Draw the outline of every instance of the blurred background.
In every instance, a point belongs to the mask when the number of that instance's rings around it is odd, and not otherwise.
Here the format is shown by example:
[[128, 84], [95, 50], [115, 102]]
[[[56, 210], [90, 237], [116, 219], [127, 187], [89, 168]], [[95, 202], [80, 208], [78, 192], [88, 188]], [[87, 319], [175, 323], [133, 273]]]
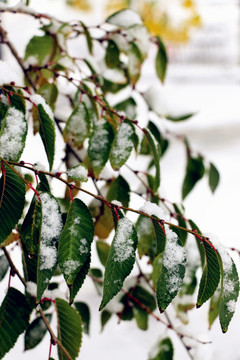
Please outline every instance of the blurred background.
[[[239, 220], [240, 188], [240, 16], [240, 0], [234, 0], [95, 0], [30, 0], [30, 6], [37, 11], [48, 13], [62, 19], [81, 19], [88, 24], [102, 23], [109, 14], [122, 8], [129, 7], [139, 12], [150, 32], [155, 35], [160, 35], [166, 44], [170, 62], [165, 83], [161, 88], [161, 93], [170, 110], [196, 111], [196, 115], [188, 121], [176, 124], [162, 120], [165, 129], [188, 137], [193, 148], [215, 164], [221, 173], [220, 185], [215, 194], [211, 194], [205, 180], [201, 181], [185, 202], [186, 216], [193, 218], [204, 232], [215, 234], [223, 244], [229, 248], [234, 247], [240, 249]], [[99, 303], [92, 285], [88, 281], [81, 291], [79, 300], [91, 301], [92, 317], [90, 337], [84, 336], [82, 349], [79, 358], [86, 360], [100, 359], [109, 360], [132, 359], [147, 360], [149, 350], [165, 332], [164, 328], [152, 318], [149, 329], [146, 333], [137, 329], [135, 323], [122, 323], [117, 327], [117, 317], [112, 319], [100, 335], [99, 313], [96, 313]], [[201, 345], [195, 355], [195, 360], [240, 360], [239, 344], [240, 316], [239, 305], [227, 334], [223, 335], [217, 320], [208, 333], [207, 315], [208, 303], [190, 315], [189, 331], [193, 334], [201, 334], [212, 341], [212, 345]], [[173, 140], [171, 148], [162, 161], [162, 186], [169, 200], [180, 201], [180, 190], [185, 168], [184, 148], [180, 142]], [[23, 39], [29, 39], [34, 28], [33, 21], [29, 26], [22, 16], [17, 24], [14, 15], [4, 16], [3, 20], [13, 40], [17, 42], [19, 49], [23, 53], [25, 44]], [[23, 342], [21, 338], [16, 347], [5, 358], [9, 360], [47, 359], [48, 339], [35, 350], [23, 354]], [[147, 61], [144, 67], [145, 74], [141, 80], [141, 88], [157, 85], [152, 68]], [[176, 338], [175, 341], [175, 360], [187, 360], [189, 356]], [[235, 251], [231, 253], [239, 269], [239, 256]], [[14, 6], [20, 1], [10, 0], [7, 5]], [[8, 54], [3, 52], [3, 58], [7, 58]], [[14, 36], [14, 28], [19, 29]], [[34, 149], [34, 140], [30, 146]], [[175, 316], [170, 310], [170, 316]]]

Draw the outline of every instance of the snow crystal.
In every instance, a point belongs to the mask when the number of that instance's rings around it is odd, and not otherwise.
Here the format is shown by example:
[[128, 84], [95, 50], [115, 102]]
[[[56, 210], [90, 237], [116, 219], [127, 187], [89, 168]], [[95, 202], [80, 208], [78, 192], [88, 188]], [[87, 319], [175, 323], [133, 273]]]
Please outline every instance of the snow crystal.
[[159, 218], [160, 219], [167, 220], [163, 210], [157, 205], [148, 201], [144, 203], [144, 204], [139, 210], [146, 214], [150, 215], [151, 216], [153, 215]]
[[223, 294], [224, 296], [228, 296], [230, 294], [234, 291], [234, 282], [225, 275], [227, 274], [225, 274], [223, 282]]
[[10, 84], [11, 82], [15, 82], [16, 84], [20, 84], [20, 80], [19, 77], [14, 70], [12, 70], [8, 63], [1, 60], [0, 61], [0, 84], [1, 86], [5, 84]]
[[87, 240], [85, 239], [81, 239], [80, 241], [80, 245], [79, 250], [81, 255], [84, 254], [88, 253], [89, 250], [87, 244], [88, 246]]
[[57, 250], [53, 241], [60, 236], [62, 228], [62, 222], [61, 215], [59, 210], [57, 201], [53, 198], [47, 193], [41, 193], [40, 196], [42, 204], [42, 229], [41, 234], [40, 257], [40, 270], [48, 269], [52, 269], [56, 263], [57, 259]]
[[75, 225], [71, 225], [69, 228], [69, 231], [72, 236], [77, 236], [78, 233], [75, 227], [73, 226]]
[[178, 272], [179, 266], [180, 265], [184, 264], [186, 261], [186, 254], [184, 248], [179, 245], [178, 246], [177, 240], [178, 242], [178, 237], [176, 233], [175, 233], [171, 230], [167, 228], [166, 229], [166, 246], [163, 261], [163, 266], [167, 269], [168, 273], [168, 283], [167, 290], [171, 293], [173, 293], [178, 290], [182, 282], [182, 279], [178, 276]]
[[133, 146], [133, 142], [131, 138], [134, 133], [132, 126], [127, 123], [122, 123], [116, 136], [116, 143], [114, 140], [113, 146], [111, 151], [111, 155], [116, 159], [118, 163], [121, 163], [126, 157], [126, 152], [128, 152]]
[[36, 297], [37, 295], [37, 284], [33, 282], [29, 281], [26, 284], [26, 290], [32, 297]]
[[35, 95], [31, 95], [30, 98], [31, 101], [38, 106], [38, 105], [42, 105], [42, 106], [44, 110], [47, 114], [49, 117], [49, 118], [53, 120], [54, 116], [52, 111], [50, 107], [46, 102], [44, 98], [41, 95], [37, 94], [33, 94]]
[[89, 180], [88, 179], [88, 171], [86, 167], [80, 164], [80, 165], [74, 167], [70, 169], [66, 172], [68, 176], [72, 177], [73, 179], [76, 178], [76, 180], [85, 181]]
[[115, 14], [108, 19], [107, 22], [113, 25], [115, 25], [121, 27], [126, 28], [133, 25], [138, 24], [142, 24], [141, 16], [133, 11], [129, 9], [125, 9]]
[[11, 107], [8, 111], [7, 115], [5, 119], [5, 125], [2, 133], [0, 136], [0, 155], [7, 160], [17, 160], [21, 153], [23, 149], [24, 145], [22, 140], [26, 134], [27, 128], [27, 124], [23, 113], [15, 108]]
[[133, 227], [133, 226], [130, 220], [126, 218], [119, 219], [116, 235], [114, 240], [113, 243], [114, 255], [115, 253], [114, 261], [117, 262], [121, 263], [123, 262], [133, 255], [134, 255], [134, 247], [133, 249], [134, 242], [130, 237], [132, 233]]
[[124, 73], [121, 69], [113, 69], [107, 68], [103, 73], [103, 77], [107, 80], [111, 82], [113, 82], [119, 84], [125, 84], [127, 81], [126, 77]]
[[63, 267], [64, 271], [63, 269], [64, 274], [69, 276], [73, 271], [81, 265], [79, 261], [69, 260], [68, 260], [63, 263]]
[[80, 217], [76, 217], [76, 219], [75, 217], [73, 223], [76, 224], [80, 224], [81, 220]]
[[235, 300], [231, 300], [226, 303], [227, 309], [229, 312], [233, 313], [235, 310], [236, 306], [236, 302]]

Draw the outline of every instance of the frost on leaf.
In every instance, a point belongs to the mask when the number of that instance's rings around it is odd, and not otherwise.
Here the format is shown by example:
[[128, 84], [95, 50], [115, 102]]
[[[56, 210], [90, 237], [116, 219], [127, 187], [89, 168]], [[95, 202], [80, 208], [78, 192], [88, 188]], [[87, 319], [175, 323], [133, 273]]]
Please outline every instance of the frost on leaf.
[[25, 141], [27, 132], [27, 123], [24, 114], [16, 108], [9, 108], [3, 121], [2, 120], [2, 125], [0, 131], [0, 155], [7, 160], [18, 161], [23, 151], [25, 145]]

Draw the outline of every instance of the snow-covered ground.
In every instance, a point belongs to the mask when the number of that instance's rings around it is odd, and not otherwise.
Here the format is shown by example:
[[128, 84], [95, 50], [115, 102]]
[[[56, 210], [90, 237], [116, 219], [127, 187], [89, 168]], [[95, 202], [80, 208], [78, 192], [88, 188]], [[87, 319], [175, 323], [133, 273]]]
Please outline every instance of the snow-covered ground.
[[[169, 69], [165, 87], [161, 90], [169, 108], [174, 111], [187, 110], [196, 110], [197, 114], [190, 120], [176, 124], [164, 121], [161, 126], [165, 129], [184, 134], [190, 139], [192, 147], [197, 151], [203, 154], [218, 167], [221, 175], [221, 182], [215, 194], [211, 194], [205, 179], [200, 182], [186, 200], [185, 204], [187, 215], [196, 221], [202, 231], [215, 234], [225, 246], [240, 248], [239, 221], [240, 187], [240, 108], [239, 104], [240, 92], [239, 86], [240, 78], [240, 71], [238, 67], [224, 69], [219, 67], [171, 65]], [[91, 318], [90, 337], [84, 336], [79, 359], [90, 360], [97, 358], [106, 360], [126, 358], [130, 359], [147, 360], [149, 350], [166, 331], [163, 326], [154, 319], [150, 319], [149, 331], [145, 332], [138, 330], [135, 323], [123, 322], [118, 325], [116, 317], [111, 320], [101, 334], [98, 309], [100, 300], [95, 297], [96, 292], [91, 282], [87, 281], [80, 293], [79, 300], [91, 302]], [[197, 359], [212, 360], [240, 360], [239, 337], [240, 323], [239, 319], [240, 311], [238, 307], [227, 334], [222, 335], [218, 320], [214, 323], [212, 330], [208, 332], [207, 315], [208, 303], [201, 308], [193, 311], [190, 317], [189, 331], [192, 335], [201, 333], [213, 342], [209, 345], [201, 345]], [[180, 188], [184, 173], [185, 161], [183, 145], [177, 141], [173, 141], [171, 148], [164, 158], [162, 165], [162, 188], [169, 200], [180, 201]], [[8, 353], [5, 358], [11, 360], [46, 359], [49, 341], [47, 336], [42, 344], [34, 350], [23, 353], [23, 339], [20, 338], [15, 348]], [[73, 10], [66, 11], [63, 0], [32, 0], [31, 2], [37, 10], [42, 11], [46, 9], [56, 15], [64, 14], [65, 18], [75, 18], [79, 15]], [[175, 340], [175, 360], [182, 360], [189, 359], [186, 351], [174, 334], [169, 333]], [[17, 41], [22, 39], [29, 31], [25, 23], [20, 23], [23, 32], [19, 31]], [[84, 19], [92, 22], [93, 17], [85, 14]], [[236, 253], [231, 254], [238, 265], [239, 259]], [[98, 10], [94, 16], [96, 23], [100, 19]], [[151, 73], [143, 84], [151, 83]], [[174, 313], [170, 311], [170, 317], [174, 320]], [[17, 279], [13, 279], [13, 286], [17, 283]], [[56, 358], [54, 349], [52, 356]]]

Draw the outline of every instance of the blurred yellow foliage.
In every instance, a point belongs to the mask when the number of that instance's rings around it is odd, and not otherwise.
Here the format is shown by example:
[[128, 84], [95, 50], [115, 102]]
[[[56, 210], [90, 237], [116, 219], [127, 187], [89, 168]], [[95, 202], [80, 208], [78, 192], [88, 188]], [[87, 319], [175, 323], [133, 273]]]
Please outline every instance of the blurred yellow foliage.
[[[165, 42], [176, 43], [181, 43], [189, 41], [191, 30], [201, 26], [201, 18], [197, 10], [196, 0], [137, 0], [108, 0], [105, 9], [106, 14], [109, 15], [124, 8], [129, 7], [138, 12], [141, 16], [150, 33], [154, 35], [161, 35]], [[90, 0], [67, 0], [68, 4], [85, 11], [91, 10]]]

